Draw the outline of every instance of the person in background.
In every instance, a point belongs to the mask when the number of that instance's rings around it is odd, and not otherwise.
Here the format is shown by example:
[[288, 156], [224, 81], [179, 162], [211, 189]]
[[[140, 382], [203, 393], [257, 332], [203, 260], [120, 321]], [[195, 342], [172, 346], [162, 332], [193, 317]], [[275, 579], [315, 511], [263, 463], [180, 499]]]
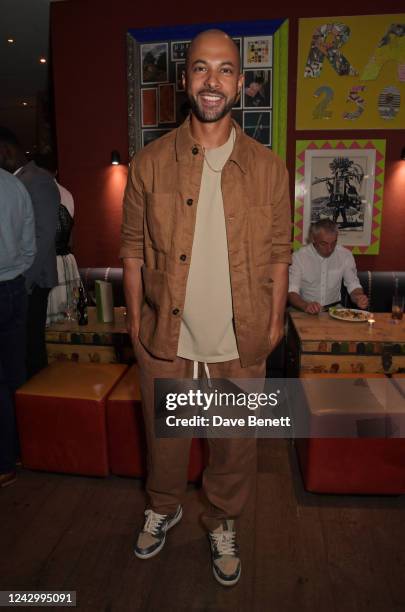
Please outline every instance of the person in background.
[[[265, 379], [266, 358], [283, 337], [291, 245], [290, 237], [291, 221], [287, 171], [284, 162], [272, 152], [245, 134], [231, 116], [232, 108], [239, 97], [243, 82], [238, 47], [224, 31], [210, 30], [198, 35], [189, 46], [183, 83], [191, 106], [191, 114], [181, 126], [141, 150], [132, 160], [125, 194], [120, 256], [123, 260], [128, 329], [139, 365], [143, 410], [148, 446], [147, 506], [144, 525], [136, 540], [135, 555], [141, 559], [150, 559], [164, 547], [167, 531], [181, 520], [183, 498], [186, 488], [190, 438], [160, 438], [155, 435], [154, 408], [154, 382], [156, 378], [223, 378]], [[236, 522], [245, 508], [256, 482], [256, 442], [254, 438], [209, 439], [210, 459], [203, 477], [203, 485], [208, 501], [202, 520], [209, 536], [214, 577], [222, 585], [231, 586], [237, 583], [242, 572], [236, 539]]]
[[58, 209], [60, 201], [59, 191], [50, 173], [36, 165], [34, 161], [28, 160], [15, 134], [6, 128], [0, 126], [0, 167], [15, 175], [25, 186], [30, 195], [34, 211], [36, 234], [37, 253], [31, 267], [25, 272], [25, 278], [28, 295], [27, 334], [27, 373], [28, 379], [47, 365], [47, 356], [45, 340], [45, 330], [48, 296], [50, 289], [58, 284], [55, 245], [55, 238], [58, 220]]
[[36, 252], [34, 212], [29, 194], [21, 182], [6, 171], [0, 169], [0, 340], [0, 488], [7, 486], [16, 481], [16, 458], [19, 452], [14, 403], [14, 391], [26, 381], [25, 359], [26, 355], [26, 332], [27, 298], [24, 275], [33, 263]]
[[71, 249], [71, 234], [74, 223], [74, 202], [72, 194], [56, 180], [57, 168], [54, 157], [50, 155], [36, 155], [35, 160], [37, 165], [49, 171], [53, 176], [60, 195], [60, 201], [58, 211], [58, 222], [55, 240], [57, 261], [58, 285], [49, 292], [46, 325], [63, 320], [74, 311], [77, 297], [75, 293], [82, 285], [77, 263]]
[[292, 263], [289, 270], [289, 278], [288, 299], [290, 305], [309, 314], [317, 314], [323, 309], [339, 303], [341, 299], [341, 284], [343, 280], [352, 301], [361, 309], [366, 309], [368, 305], [368, 299], [363, 290], [358, 279], [355, 261], [353, 256], [349, 250], [337, 244], [338, 236], [338, 225], [328, 219], [324, 219], [312, 224], [310, 230], [310, 243], [293, 254]]

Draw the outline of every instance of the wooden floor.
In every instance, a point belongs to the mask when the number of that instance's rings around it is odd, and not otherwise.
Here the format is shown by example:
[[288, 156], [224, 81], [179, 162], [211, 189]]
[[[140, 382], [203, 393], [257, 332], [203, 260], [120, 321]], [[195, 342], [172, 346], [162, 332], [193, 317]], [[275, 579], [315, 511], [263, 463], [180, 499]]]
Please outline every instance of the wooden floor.
[[243, 571], [240, 583], [234, 588], [226, 589], [217, 584], [212, 577], [207, 540], [197, 519], [202, 507], [201, 492], [191, 485], [184, 504], [184, 519], [170, 532], [164, 551], [154, 559], [141, 561], [134, 557], [132, 549], [135, 534], [143, 520], [144, 495], [141, 481], [115, 477], [102, 479], [41, 473], [21, 469], [16, 485], [0, 491], [0, 590], [14, 589], [76, 590], [79, 610], [140, 612], [177, 611], [254, 612], [405, 611], [405, 497], [360, 497], [313, 495], [303, 490], [293, 450], [289, 442], [282, 440], [261, 440], [257, 492], [240, 524], [239, 541], [242, 549]]

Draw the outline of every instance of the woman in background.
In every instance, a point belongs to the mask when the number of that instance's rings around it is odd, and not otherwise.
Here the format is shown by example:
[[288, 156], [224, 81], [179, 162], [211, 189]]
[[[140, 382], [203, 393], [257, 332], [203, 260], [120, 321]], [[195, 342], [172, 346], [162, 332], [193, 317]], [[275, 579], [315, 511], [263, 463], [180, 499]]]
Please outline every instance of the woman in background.
[[[78, 289], [82, 285], [79, 272], [75, 258], [71, 250], [71, 234], [74, 223], [74, 201], [71, 193], [64, 187], [55, 180], [60, 194], [60, 201], [58, 213], [58, 224], [55, 238], [56, 246], [58, 278], [58, 285], [50, 291], [48, 300], [47, 317], [46, 325], [69, 318], [74, 318]], [[57, 175], [57, 168], [52, 157], [45, 155], [38, 155], [35, 159], [36, 163], [50, 172], [54, 177]]]

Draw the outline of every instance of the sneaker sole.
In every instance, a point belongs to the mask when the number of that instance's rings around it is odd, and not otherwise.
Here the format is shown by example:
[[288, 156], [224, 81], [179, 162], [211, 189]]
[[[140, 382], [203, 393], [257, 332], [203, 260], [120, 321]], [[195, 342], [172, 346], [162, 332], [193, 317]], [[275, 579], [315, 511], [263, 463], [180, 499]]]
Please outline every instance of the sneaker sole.
[[215, 569], [215, 567], [213, 564], [213, 573], [216, 580], [223, 586], [233, 586], [237, 584], [240, 578], [241, 574], [241, 568], [238, 575], [235, 579], [231, 580], [225, 580], [220, 577], [217, 573]]
[[173, 517], [169, 522], [163, 539], [159, 546], [154, 550], [150, 553], [146, 554], [137, 553], [136, 548], [134, 551], [136, 557], [140, 559], [149, 559], [157, 555], [162, 549], [165, 543], [166, 537], [166, 533], [181, 520], [183, 514], [181, 506], [180, 510], [177, 516]]

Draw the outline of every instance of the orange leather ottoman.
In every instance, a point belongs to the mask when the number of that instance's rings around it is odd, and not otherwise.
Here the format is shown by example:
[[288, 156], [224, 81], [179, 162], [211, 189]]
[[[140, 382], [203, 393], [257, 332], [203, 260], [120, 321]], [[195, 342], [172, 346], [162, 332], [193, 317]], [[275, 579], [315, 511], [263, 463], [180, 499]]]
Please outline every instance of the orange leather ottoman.
[[16, 395], [16, 411], [20, 441], [22, 462], [25, 468], [87, 475], [106, 476], [109, 472], [106, 424], [106, 397], [128, 368], [123, 364], [106, 364], [55, 362], [40, 372], [19, 389]]
[[[294, 441], [305, 487], [308, 491], [322, 493], [349, 494], [400, 494], [405, 493], [405, 438], [337, 438], [315, 437], [313, 438], [299, 438]], [[360, 378], [357, 374], [344, 374], [332, 376], [331, 374], [319, 375], [309, 374], [301, 378]], [[317, 412], [310, 407], [311, 417], [318, 418], [318, 424], [322, 422], [322, 411]], [[384, 378], [384, 375], [368, 374], [363, 378]], [[399, 402], [393, 407], [400, 412]], [[325, 410], [325, 418], [329, 418], [328, 410]]]
[[[115, 475], [126, 476], [144, 476], [146, 472], [146, 445], [142, 412], [140, 389], [138, 379], [138, 365], [133, 365], [126, 373], [109, 396], [107, 402], [107, 427], [110, 471]], [[205, 447], [203, 440], [193, 439], [191, 444], [188, 477], [188, 481], [195, 481], [199, 479], [206, 464]]]

